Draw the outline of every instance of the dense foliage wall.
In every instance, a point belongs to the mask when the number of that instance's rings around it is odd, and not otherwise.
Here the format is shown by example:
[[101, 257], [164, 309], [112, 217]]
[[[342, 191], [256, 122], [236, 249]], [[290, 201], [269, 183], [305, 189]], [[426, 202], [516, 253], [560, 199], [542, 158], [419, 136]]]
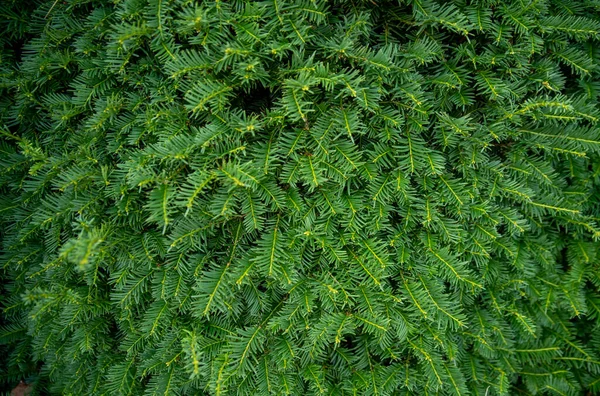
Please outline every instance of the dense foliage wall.
[[3, 0], [0, 12], [0, 209], [1, 267], [0, 378], [7, 390], [25, 377], [39, 393], [80, 395], [193, 394], [389, 395], [396, 394], [589, 394], [600, 391], [600, 201], [599, 58], [600, 2], [596, 0], [366, 0], [193, 1], [189, 0]]

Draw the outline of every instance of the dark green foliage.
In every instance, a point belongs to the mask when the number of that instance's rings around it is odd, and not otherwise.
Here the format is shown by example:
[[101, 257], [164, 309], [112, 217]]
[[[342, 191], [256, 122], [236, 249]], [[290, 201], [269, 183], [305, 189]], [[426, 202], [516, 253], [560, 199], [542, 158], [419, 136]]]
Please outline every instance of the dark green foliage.
[[518, 394], [580, 395], [600, 392], [600, 67], [600, 3], [596, 0], [417, 0], [383, 1], [268, 0], [259, 2], [168, 0], [5, 0], [0, 8], [0, 221], [1, 257], [0, 381], [7, 390], [22, 378], [35, 382], [39, 393], [61, 394], [352, 395], [441, 394], [507, 395]]

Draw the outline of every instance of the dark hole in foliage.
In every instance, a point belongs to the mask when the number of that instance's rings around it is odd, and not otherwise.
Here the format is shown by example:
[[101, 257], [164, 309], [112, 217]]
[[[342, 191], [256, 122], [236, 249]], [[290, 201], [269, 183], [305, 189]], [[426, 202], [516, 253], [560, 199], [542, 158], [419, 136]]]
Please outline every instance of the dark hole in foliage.
[[257, 85], [257, 86], [247, 90], [239, 89], [235, 89], [235, 99], [232, 100], [232, 108], [236, 108], [244, 110], [250, 114], [255, 114], [263, 112], [271, 108], [273, 103], [274, 94], [269, 87], [264, 87], [261, 85]]
[[497, 228], [497, 232], [501, 235], [506, 235], [508, 233], [508, 229], [506, 224], [500, 224]]
[[568, 249], [566, 246], [560, 251], [559, 256], [560, 254], [559, 262], [562, 266], [563, 271], [567, 271], [570, 269], [570, 265], [569, 265], [567, 253], [568, 253]]
[[511, 138], [510, 138], [505, 139], [500, 141], [494, 140], [491, 143], [492, 147], [494, 148], [494, 152], [503, 160], [505, 160], [512, 147], [516, 142]]
[[22, 59], [23, 46], [25, 42], [25, 38], [21, 38], [7, 44], [6, 49], [12, 52], [14, 57], [15, 61], [21, 63]]
[[258, 284], [256, 287], [259, 292], [267, 292], [268, 289], [267, 289], [266, 285], [261, 283], [262, 284]]

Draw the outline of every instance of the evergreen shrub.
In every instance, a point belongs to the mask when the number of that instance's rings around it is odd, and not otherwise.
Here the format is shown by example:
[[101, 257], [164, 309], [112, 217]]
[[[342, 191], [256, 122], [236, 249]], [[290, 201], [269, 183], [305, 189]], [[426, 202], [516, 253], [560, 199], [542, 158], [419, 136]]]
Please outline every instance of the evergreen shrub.
[[3, 0], [0, 12], [0, 209], [1, 267], [0, 379], [7, 392], [23, 378], [40, 394], [101, 395], [315, 395], [510, 395], [517, 394], [580, 395], [600, 392], [600, 108], [600, 2], [596, 0], [309, 0], [221, 1], [165, 0]]

